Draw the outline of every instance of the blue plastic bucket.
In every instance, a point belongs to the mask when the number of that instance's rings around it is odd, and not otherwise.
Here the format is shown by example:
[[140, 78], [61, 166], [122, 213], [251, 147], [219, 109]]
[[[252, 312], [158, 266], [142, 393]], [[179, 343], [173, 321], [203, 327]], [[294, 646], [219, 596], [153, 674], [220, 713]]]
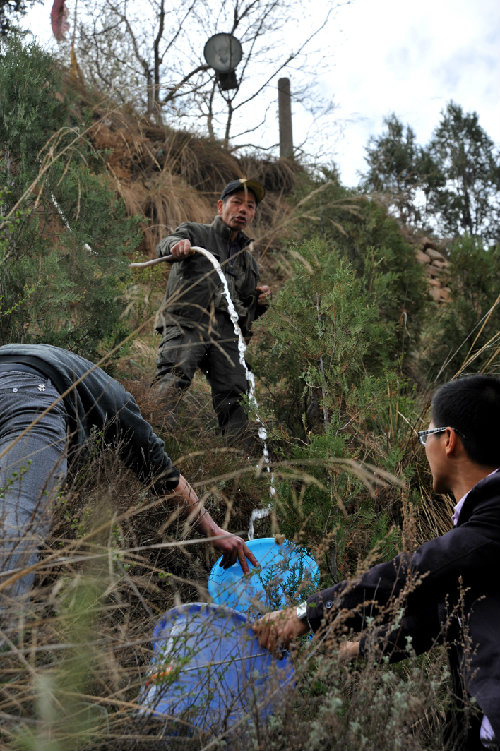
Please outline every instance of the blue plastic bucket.
[[156, 625], [153, 634], [153, 656], [146, 685], [139, 699], [144, 711], [158, 720], [163, 720], [173, 733], [191, 733], [196, 729], [214, 733], [224, 732], [236, 724], [243, 729], [253, 722], [264, 722], [278, 704], [286, 688], [293, 685], [293, 667], [288, 657], [278, 660], [260, 646], [244, 615], [228, 608], [205, 603], [192, 603], [179, 606], [167, 612]]
[[280, 544], [276, 543], [274, 537], [250, 540], [247, 545], [259, 562], [258, 567], [250, 567], [250, 574], [244, 575], [239, 562], [224, 570], [220, 564], [220, 557], [211, 570], [208, 581], [208, 592], [214, 603], [229, 607], [252, 616], [268, 611], [278, 609], [301, 602], [318, 589], [320, 573], [317, 563], [304, 549], [287, 540]]

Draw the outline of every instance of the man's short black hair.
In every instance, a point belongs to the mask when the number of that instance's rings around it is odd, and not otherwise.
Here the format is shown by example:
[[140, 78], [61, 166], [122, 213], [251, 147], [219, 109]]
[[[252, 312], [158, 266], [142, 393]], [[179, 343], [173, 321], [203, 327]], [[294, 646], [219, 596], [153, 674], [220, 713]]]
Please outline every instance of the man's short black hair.
[[499, 438], [500, 422], [500, 379], [492, 376], [480, 375], [471, 375], [446, 383], [435, 392], [431, 407], [433, 424], [437, 427], [451, 427], [457, 430], [461, 435], [463, 445], [469, 459], [479, 464], [490, 467], [500, 467], [500, 442]]

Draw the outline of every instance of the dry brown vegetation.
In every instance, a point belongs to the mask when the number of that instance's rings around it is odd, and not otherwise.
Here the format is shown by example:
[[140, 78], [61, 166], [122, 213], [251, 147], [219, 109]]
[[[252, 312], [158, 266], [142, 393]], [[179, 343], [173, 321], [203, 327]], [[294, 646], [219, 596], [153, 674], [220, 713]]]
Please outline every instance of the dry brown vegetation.
[[[40, 562], [36, 588], [23, 608], [11, 602], [14, 617], [4, 635], [0, 692], [0, 748], [101, 749], [207, 749], [225, 747], [224, 732], [217, 740], [193, 727], [185, 738], [169, 737], [164, 722], [139, 715], [138, 697], [149, 670], [152, 630], [160, 615], [178, 603], [207, 600], [206, 579], [216, 556], [210, 545], [193, 534], [189, 524], [164, 500], [155, 500], [120, 463], [113, 451], [93, 452], [75, 470], [57, 501], [53, 529]], [[339, 660], [338, 647], [345, 634], [338, 628], [296, 648], [294, 659], [297, 690], [283, 697], [281, 709], [266, 728], [253, 721], [251, 708], [247, 733], [228, 736], [229, 748], [273, 750], [398, 748], [411, 750], [437, 748], [433, 740], [439, 736], [446, 674], [443, 655], [388, 671], [374, 662], [353, 669]], [[167, 451], [202, 496], [212, 515], [233, 531], [245, 533], [250, 512], [263, 501], [269, 488], [266, 477], [258, 476], [242, 452], [228, 448], [216, 433], [206, 381], [198, 377], [185, 398], [168, 413], [158, 410], [145, 379], [126, 382], [146, 416], [165, 439]], [[418, 536], [410, 506], [404, 512], [406, 547], [411, 548]], [[303, 484], [307, 471], [290, 465], [282, 469]], [[324, 561], [330, 541], [326, 538], [312, 551], [319, 561]], [[270, 534], [269, 521], [259, 522], [259, 535]], [[386, 501], [396, 497], [388, 485]]]
[[130, 214], [145, 217], [144, 252], [148, 255], [155, 255], [156, 245], [161, 238], [183, 221], [210, 222], [213, 217], [222, 186], [239, 177], [252, 177], [262, 182], [268, 194], [259, 214], [255, 227], [257, 243], [261, 235], [273, 235], [271, 226], [275, 217], [289, 210], [284, 199], [294, 188], [303, 169], [291, 162], [259, 159], [248, 156], [239, 158], [216, 142], [189, 133], [158, 126], [131, 117], [122, 112], [115, 111], [104, 113], [96, 112], [96, 121], [89, 133], [96, 148], [104, 152], [106, 165]]

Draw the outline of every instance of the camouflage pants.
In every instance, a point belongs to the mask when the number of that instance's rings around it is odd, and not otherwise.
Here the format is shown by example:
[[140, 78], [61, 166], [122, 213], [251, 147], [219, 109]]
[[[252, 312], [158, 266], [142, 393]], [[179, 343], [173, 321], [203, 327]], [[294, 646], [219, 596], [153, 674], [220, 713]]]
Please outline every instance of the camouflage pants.
[[213, 406], [223, 433], [235, 435], [245, 428], [248, 420], [246, 413], [241, 403], [241, 398], [246, 394], [248, 385], [244, 368], [239, 362], [238, 341], [235, 335], [232, 322], [226, 313], [216, 313], [216, 326], [209, 330], [204, 327], [183, 327], [179, 324], [165, 327], [159, 350], [157, 361], [156, 383], [183, 390], [189, 387], [198, 367], [205, 373], [211, 388]]

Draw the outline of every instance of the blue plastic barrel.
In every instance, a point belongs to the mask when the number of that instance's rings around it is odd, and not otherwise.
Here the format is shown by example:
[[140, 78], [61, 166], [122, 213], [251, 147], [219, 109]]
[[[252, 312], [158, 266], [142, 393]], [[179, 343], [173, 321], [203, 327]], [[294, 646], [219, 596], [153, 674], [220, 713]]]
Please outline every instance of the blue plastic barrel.
[[224, 732], [236, 725], [243, 730], [252, 722], [264, 722], [283, 697], [284, 691], [293, 684], [293, 667], [288, 657], [278, 660], [260, 646], [245, 616], [228, 608], [205, 603], [191, 603], [174, 608], [166, 613], [157, 624], [153, 633], [153, 656], [146, 685], [139, 699], [143, 712], [165, 722], [166, 733], [190, 734], [197, 729], [213, 733]]
[[252, 616], [271, 610], [278, 609], [301, 602], [318, 589], [320, 574], [318, 565], [305, 549], [286, 540], [280, 544], [276, 543], [274, 537], [250, 540], [247, 545], [259, 562], [258, 568], [250, 566], [250, 573], [244, 576], [239, 561], [227, 569], [223, 569], [220, 564], [222, 557], [217, 560], [210, 573], [208, 583], [208, 592], [214, 603], [229, 607]]

